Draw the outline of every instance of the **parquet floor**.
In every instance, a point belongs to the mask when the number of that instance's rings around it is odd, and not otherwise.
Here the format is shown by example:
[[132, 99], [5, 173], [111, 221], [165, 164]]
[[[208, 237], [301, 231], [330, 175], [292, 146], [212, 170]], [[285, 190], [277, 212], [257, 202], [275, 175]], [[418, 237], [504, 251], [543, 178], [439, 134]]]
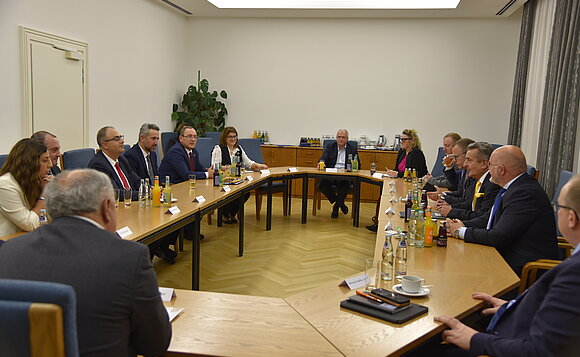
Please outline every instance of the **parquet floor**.
[[[265, 231], [265, 204], [262, 208], [262, 218], [259, 222], [255, 220], [255, 204], [253, 194], [246, 204], [246, 227], [244, 257], [238, 257], [238, 225], [224, 225], [217, 229], [215, 213], [211, 227], [205, 217], [201, 224], [201, 229], [206, 238], [201, 243], [201, 270], [200, 289], [206, 291], [221, 292], [282, 298], [321, 285], [326, 282], [343, 278], [363, 270], [364, 258], [371, 256], [374, 249], [375, 235], [364, 228], [374, 214], [375, 203], [361, 203], [360, 228], [353, 228], [350, 216], [341, 214], [338, 219], [330, 219], [331, 205], [326, 201], [322, 201], [322, 208], [315, 217], [311, 215], [312, 200], [309, 201], [308, 221], [305, 226], [300, 223], [301, 200], [293, 198], [291, 215], [283, 217], [281, 197], [273, 197], [273, 218], [271, 231]], [[160, 286], [187, 289], [191, 289], [191, 242], [186, 240], [184, 251], [178, 254], [176, 265], [169, 265], [156, 257], [153, 262]], [[346, 203], [351, 209], [351, 202]]]

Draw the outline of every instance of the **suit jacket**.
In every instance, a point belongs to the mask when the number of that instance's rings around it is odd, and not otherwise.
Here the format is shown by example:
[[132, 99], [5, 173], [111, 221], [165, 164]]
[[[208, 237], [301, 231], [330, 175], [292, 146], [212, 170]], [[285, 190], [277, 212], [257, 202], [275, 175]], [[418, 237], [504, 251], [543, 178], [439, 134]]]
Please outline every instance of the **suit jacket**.
[[80, 355], [84, 357], [110, 356], [163, 355], [168, 346], [171, 338], [171, 326], [165, 309], [161, 301], [155, 274], [150, 261], [149, 252], [145, 245], [121, 239], [116, 235], [79, 218], [73, 217], [60, 217], [34, 231], [6, 242], [0, 249], [0, 278], [21, 279], [56, 282], [73, 286], [77, 302], [77, 326]]
[[[540, 185], [526, 173], [513, 182], [505, 192], [493, 218], [492, 229], [468, 227], [464, 235], [465, 242], [482, 244], [496, 247], [498, 251], [515, 272], [519, 275], [523, 266], [528, 262], [540, 259], [558, 259], [558, 252], [555, 219], [549, 198]], [[483, 220], [487, 225], [487, 220], [485, 216], [474, 218], [475, 225], [480, 227]]]
[[[471, 199], [465, 201], [457, 204], [453, 207], [447, 216], [448, 218], [457, 219], [464, 221], [468, 221], [480, 216], [486, 215], [492, 209], [496, 197], [501, 187], [490, 181], [491, 176], [488, 172], [480, 188], [479, 193], [484, 195], [476, 200], [475, 211], [472, 210], [474, 193], [475, 193], [475, 184], [473, 185], [472, 190]], [[474, 183], [478, 183], [476, 179]], [[466, 226], [470, 226], [467, 223]]]
[[[138, 176], [142, 179], [149, 178], [149, 174], [147, 168], [146, 162], [141, 149], [137, 143], [128, 150], [123, 153], [123, 155], [127, 160], [131, 168], [135, 173]], [[158, 175], [157, 159], [157, 155], [155, 152], [151, 152], [150, 155], [151, 162], [154, 175]]]
[[478, 333], [472, 337], [470, 355], [490, 355], [495, 357], [544, 356], [554, 356], [565, 357], [578, 355], [578, 349], [577, 345], [580, 338], [580, 305], [577, 298], [580, 294], [580, 254], [575, 254], [547, 272], [526, 291], [519, 302], [505, 311], [498, 321], [492, 334]]
[[54, 177], [55, 176], [61, 173], [61, 170], [55, 163], [53, 167], [52, 165], [51, 172]]
[[[407, 154], [405, 149], [399, 150], [397, 157], [395, 168], [394, 170], [398, 171], [399, 163], [403, 160], [405, 156], [407, 157], [406, 168], [416, 169], [418, 177], [424, 177], [428, 172], [425, 157], [422, 151], [419, 148], [415, 147]], [[405, 172], [398, 172], [398, 178], [399, 177], [403, 177]]]
[[[325, 147], [322, 156], [318, 161], [325, 161], [325, 167], [334, 168], [336, 164], [337, 160], [338, 152], [338, 145], [336, 141]], [[348, 160], [348, 155], [353, 155], [358, 154], [356, 147], [347, 142], [346, 147], [345, 166], [346, 164], [346, 160]], [[359, 169], [360, 167], [360, 159], [359, 157]]]
[[457, 191], [447, 191], [444, 196], [444, 200], [451, 205], [453, 205], [473, 198], [473, 194], [476, 181], [472, 178], [468, 176], [466, 170], [461, 170], [459, 173], [455, 174], [448, 173], [448, 171], [454, 171], [452, 170], [445, 171], [445, 175], [456, 175], [458, 183]]
[[[99, 150], [89, 162], [88, 167], [104, 173], [109, 177], [114, 188], [120, 190], [120, 200], [124, 199], [123, 185], [117, 174], [116, 170], [112, 167], [102, 151]], [[132, 190], [132, 200], [138, 200], [138, 192], [140, 185], [140, 177], [135, 174], [126, 158], [122, 155], [118, 157], [119, 166], [125, 175]]]
[[165, 154], [160, 166], [159, 167], [159, 173], [161, 177], [170, 176], [172, 183], [180, 183], [189, 180], [189, 174], [195, 174], [197, 179], [206, 179], [206, 175], [207, 169], [203, 167], [199, 159], [199, 153], [194, 147], [192, 151], [194, 158], [194, 171], [189, 171], [189, 158], [185, 149], [181, 143], [177, 141]]

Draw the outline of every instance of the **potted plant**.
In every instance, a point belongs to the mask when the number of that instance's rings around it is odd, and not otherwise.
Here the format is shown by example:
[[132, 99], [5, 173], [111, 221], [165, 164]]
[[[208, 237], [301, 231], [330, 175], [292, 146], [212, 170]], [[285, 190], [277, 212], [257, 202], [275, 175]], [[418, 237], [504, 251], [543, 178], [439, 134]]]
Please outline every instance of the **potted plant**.
[[223, 89], [218, 95], [217, 91], [209, 92], [209, 81], [206, 79], [200, 79], [200, 73], [198, 70], [198, 81], [197, 86], [190, 85], [180, 104], [173, 104], [173, 109], [171, 119], [176, 122], [175, 129], [176, 132], [180, 130], [182, 126], [187, 125], [191, 126], [196, 129], [199, 136], [204, 137], [206, 132], [218, 132], [223, 130], [228, 112], [225, 105], [220, 99], [227, 99], [227, 93]]

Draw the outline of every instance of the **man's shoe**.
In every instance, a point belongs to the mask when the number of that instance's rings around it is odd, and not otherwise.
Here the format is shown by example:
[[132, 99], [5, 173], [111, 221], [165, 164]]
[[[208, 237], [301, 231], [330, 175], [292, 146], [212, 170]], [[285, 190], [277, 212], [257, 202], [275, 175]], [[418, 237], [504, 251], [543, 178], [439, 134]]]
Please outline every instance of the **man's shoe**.
[[333, 206], [332, 215], [331, 213], [331, 218], [338, 218], [338, 214], [339, 206], [340, 205], [336, 204]]
[[376, 224], [371, 224], [373, 225], [369, 225], [365, 226], [365, 228], [372, 232], [377, 232], [378, 228], [378, 225]]
[[231, 223], [234, 224], [238, 223], [238, 221], [236, 217], [235, 216], [231, 216], [230, 219]]
[[342, 204], [340, 207], [341, 210], [343, 214], [346, 214], [344, 215], [348, 214], [349, 210], [347, 206], [343, 203]]
[[165, 248], [161, 248], [166, 255], [174, 258], [177, 257], [177, 253], [171, 249], [167, 247], [163, 247]]
[[227, 224], [233, 224], [232, 220], [228, 217], [224, 216], [222, 218], [222, 223]]
[[202, 234], [200, 234], [200, 240], [206, 239], [204, 238], [206, 237]]
[[163, 249], [158, 249], [155, 251], [155, 255], [169, 264], [174, 264], [175, 262], [175, 261], [174, 257], [169, 256]]

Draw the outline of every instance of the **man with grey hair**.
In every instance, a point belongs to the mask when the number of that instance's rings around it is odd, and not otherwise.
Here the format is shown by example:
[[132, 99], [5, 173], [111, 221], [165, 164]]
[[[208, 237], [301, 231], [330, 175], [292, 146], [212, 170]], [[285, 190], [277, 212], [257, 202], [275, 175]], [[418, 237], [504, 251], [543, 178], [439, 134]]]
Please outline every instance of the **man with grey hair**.
[[447, 219], [448, 229], [453, 235], [470, 243], [476, 243], [495, 247], [514, 271], [519, 275], [524, 265], [528, 262], [540, 259], [558, 259], [558, 249], [556, 235], [556, 225], [549, 198], [539, 183], [526, 173], [527, 169], [526, 159], [521, 149], [515, 146], [507, 145], [494, 150], [490, 158], [490, 167], [491, 181], [502, 187], [498, 193], [489, 214], [473, 219], [471, 227], [466, 227], [461, 220], [453, 219]]
[[[322, 156], [319, 160], [324, 162], [327, 168], [332, 168], [345, 169], [349, 155], [352, 159], [357, 153], [357, 148], [348, 143], [349, 135], [347, 129], [339, 129], [336, 135], [336, 141], [325, 147]], [[332, 179], [319, 179], [318, 189], [325, 195], [333, 207], [331, 218], [338, 218], [338, 213], [339, 209], [346, 215], [348, 212], [348, 208], [344, 203], [350, 184], [350, 180]]]
[[498, 185], [490, 181], [489, 168], [489, 159], [494, 149], [488, 142], [475, 142], [468, 145], [464, 163], [464, 167], [467, 171], [468, 176], [475, 180], [475, 185], [469, 188], [473, 190], [468, 196], [470, 198], [450, 205], [442, 199], [438, 200], [437, 205], [437, 210], [445, 217], [462, 220], [466, 226], [471, 226], [471, 220], [477, 217], [487, 215], [494, 203], [496, 196], [500, 189]]
[[112, 186], [108, 177], [104, 174], [91, 169], [65, 170], [48, 184], [45, 193], [47, 211], [53, 222], [7, 242], [0, 248], [0, 278], [32, 280], [56, 282], [72, 286], [75, 291], [77, 303], [77, 325], [80, 356], [112, 356], [161, 355], [166, 352], [171, 338], [171, 327], [167, 313], [161, 301], [155, 274], [150, 261], [147, 248], [141, 244], [121, 239], [115, 234], [117, 220]]
[[55, 135], [47, 131], [37, 131], [30, 137], [35, 141], [44, 145], [47, 147], [52, 164], [51, 171], [52, 175], [56, 175], [60, 173], [61, 169], [57, 165], [61, 156], [60, 149], [60, 145], [59, 141]]

